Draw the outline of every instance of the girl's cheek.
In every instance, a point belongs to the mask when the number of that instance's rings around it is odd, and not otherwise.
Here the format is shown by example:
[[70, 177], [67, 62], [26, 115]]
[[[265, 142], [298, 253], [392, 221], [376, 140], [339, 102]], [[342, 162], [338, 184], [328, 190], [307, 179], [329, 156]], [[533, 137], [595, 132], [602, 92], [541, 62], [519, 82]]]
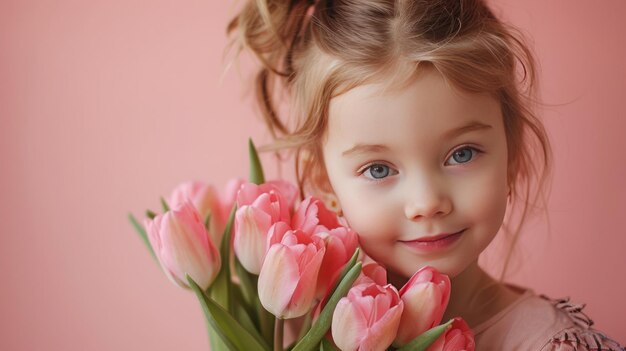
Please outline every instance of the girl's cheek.
[[507, 203], [506, 181], [504, 176], [494, 173], [487, 173], [482, 176], [472, 180], [472, 182], [456, 189], [454, 209], [457, 213], [468, 220], [468, 224], [479, 225], [495, 235], [502, 223], [506, 211]]
[[392, 230], [393, 225], [390, 221], [387, 213], [381, 211], [373, 212], [364, 211], [359, 212], [358, 211], [351, 214], [355, 215], [351, 217], [346, 217], [350, 226], [359, 234], [363, 241], [370, 242], [384, 240], [389, 237], [388, 233]]

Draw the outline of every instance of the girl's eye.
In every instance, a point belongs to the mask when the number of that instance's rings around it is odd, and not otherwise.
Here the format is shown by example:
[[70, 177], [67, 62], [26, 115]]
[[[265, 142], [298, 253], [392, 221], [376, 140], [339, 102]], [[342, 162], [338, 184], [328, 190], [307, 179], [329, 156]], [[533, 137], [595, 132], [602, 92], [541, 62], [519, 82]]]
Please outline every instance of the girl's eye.
[[454, 152], [451, 157], [451, 159], [454, 159], [457, 163], [455, 164], [461, 164], [469, 162], [474, 157], [472, 151], [476, 153], [477, 154], [481, 153], [481, 151], [473, 147], [467, 146], [460, 148], [455, 151]]
[[[386, 165], [382, 164], [371, 164], [365, 168], [359, 173], [364, 174], [365, 174], [367, 178], [375, 180], [380, 180], [389, 176], [392, 171], [390, 167]], [[370, 177], [367, 176], [368, 172], [372, 176]]]

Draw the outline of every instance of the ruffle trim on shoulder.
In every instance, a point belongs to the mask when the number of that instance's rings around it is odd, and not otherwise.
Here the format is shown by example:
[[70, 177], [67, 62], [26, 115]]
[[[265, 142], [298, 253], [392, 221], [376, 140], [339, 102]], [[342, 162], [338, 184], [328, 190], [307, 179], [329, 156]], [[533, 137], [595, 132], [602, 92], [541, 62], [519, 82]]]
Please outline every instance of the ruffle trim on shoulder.
[[570, 298], [552, 299], [542, 294], [540, 297], [550, 302], [553, 306], [562, 311], [566, 313], [576, 324], [578, 326], [584, 329], [588, 329], [595, 323], [582, 311], [587, 304], [575, 304], [570, 302]]
[[557, 299], [552, 299], [544, 295], [539, 296], [548, 301], [558, 309], [566, 313], [569, 318], [574, 322], [575, 326], [564, 329], [553, 336], [544, 346], [540, 351], [626, 351], [624, 347], [601, 332], [590, 327], [595, 323], [582, 311], [586, 304], [575, 304], [571, 303], [569, 298]]

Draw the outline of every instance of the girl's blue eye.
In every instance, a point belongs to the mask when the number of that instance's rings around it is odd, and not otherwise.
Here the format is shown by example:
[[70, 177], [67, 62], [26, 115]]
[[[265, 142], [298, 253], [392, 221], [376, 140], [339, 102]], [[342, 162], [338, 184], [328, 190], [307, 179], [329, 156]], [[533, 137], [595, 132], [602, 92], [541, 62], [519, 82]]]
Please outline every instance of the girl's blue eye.
[[468, 162], [474, 157], [473, 154], [474, 151], [477, 154], [481, 152], [481, 151], [473, 147], [467, 146], [455, 150], [451, 157], [451, 158], [458, 162], [457, 164], [463, 164]]
[[391, 170], [389, 166], [382, 164], [371, 164], [371, 165], [365, 168], [361, 173], [363, 174], [370, 173], [371, 177], [366, 177], [375, 180], [380, 180], [387, 177], [391, 172]]

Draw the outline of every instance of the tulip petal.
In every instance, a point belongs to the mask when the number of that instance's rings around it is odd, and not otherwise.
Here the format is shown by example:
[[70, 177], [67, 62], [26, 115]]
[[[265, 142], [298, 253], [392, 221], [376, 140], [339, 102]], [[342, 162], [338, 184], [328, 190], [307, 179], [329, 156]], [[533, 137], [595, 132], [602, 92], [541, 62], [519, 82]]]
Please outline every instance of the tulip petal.
[[351, 253], [347, 252], [342, 241], [338, 238], [333, 236], [328, 236], [325, 240], [326, 248], [326, 252], [323, 258], [318, 278], [316, 296], [321, 299], [328, 294], [330, 288], [339, 276], [343, 267], [348, 260]]
[[342, 350], [357, 350], [363, 336], [363, 331], [367, 329], [367, 322], [358, 309], [348, 298], [344, 297], [338, 303], [333, 314], [331, 329], [333, 339], [338, 347]]
[[163, 270], [170, 280], [182, 287], [189, 287], [183, 278], [187, 273], [205, 289], [213, 282], [221, 265], [220, 258], [216, 248], [209, 239], [206, 229], [199, 217], [199, 213], [189, 201], [185, 202], [174, 209], [156, 217], [151, 221], [146, 222], [148, 229], [150, 241]]
[[405, 304], [405, 310], [402, 317], [402, 322], [403, 328], [398, 333], [397, 339], [400, 344], [408, 342], [425, 331], [439, 324], [444, 312], [440, 303], [441, 299], [441, 292], [433, 283], [424, 283], [409, 290], [401, 297]]
[[212, 265], [207, 255], [208, 247], [208, 239], [206, 235], [206, 231], [200, 222], [196, 225], [187, 217], [182, 217], [177, 220], [171, 219], [167, 221], [167, 226], [162, 234], [162, 246], [172, 248], [163, 253], [162, 259], [179, 285], [186, 286], [185, 282], [181, 279], [185, 274], [189, 274], [200, 286], [206, 289], [215, 276], [215, 274], [205, 275], [206, 268]]
[[261, 192], [258, 185], [251, 183], [245, 183], [241, 185], [237, 194], [237, 204], [239, 208], [243, 207], [243, 206], [252, 204], [257, 197], [261, 194]]
[[289, 304], [294, 291], [297, 287], [299, 275], [298, 266], [295, 258], [288, 248], [282, 244], [276, 244], [269, 249], [259, 275], [258, 286], [260, 300], [264, 308], [279, 318], [282, 318], [285, 310]]
[[289, 313], [285, 313], [285, 318], [295, 318], [303, 315], [310, 311], [315, 294], [315, 286], [322, 261], [325, 251], [324, 247], [317, 248], [312, 244], [307, 246], [308, 256], [310, 257], [302, 257], [306, 255], [301, 255], [301, 261], [299, 264], [300, 270], [300, 276], [298, 280], [296, 288], [293, 293], [289, 310]]
[[334, 311], [339, 301], [350, 290], [353, 283], [358, 276], [361, 270], [361, 263], [356, 261], [356, 257], [358, 254], [358, 249], [354, 255], [349, 264], [344, 270], [346, 273], [342, 277], [340, 282], [337, 287], [333, 292], [322, 311], [307, 333], [298, 342], [291, 351], [301, 351], [310, 350], [318, 344], [331, 326], [331, 321], [334, 316]]
[[221, 208], [220, 211], [220, 222], [225, 223], [228, 221], [228, 217], [234, 204], [236, 203], [237, 197], [238, 192], [241, 186], [244, 182], [242, 179], [236, 178], [228, 181], [224, 189], [224, 192], [221, 194], [219, 203]]
[[405, 307], [397, 336], [394, 345], [398, 346], [406, 344], [417, 336], [440, 323], [448, 303], [451, 288], [449, 277], [436, 271], [433, 267], [425, 266], [416, 272], [400, 290], [400, 295], [405, 304]]
[[333, 324], [332, 329], [334, 342], [343, 350], [385, 350], [394, 340], [403, 309], [403, 304], [396, 289], [391, 285], [380, 286], [374, 283], [352, 286], [346, 298], [342, 299], [342, 305], [337, 307], [333, 316]]
[[246, 270], [255, 274], [259, 274], [266, 252], [266, 236], [271, 224], [271, 217], [266, 213], [252, 206], [244, 206], [237, 210], [235, 224], [235, 236], [233, 244], [235, 253]]
[[296, 201], [299, 194], [298, 188], [292, 183], [287, 181], [281, 180], [272, 180], [264, 183], [271, 186], [275, 188], [281, 195], [281, 196], [286, 202], [290, 208], [293, 207]]
[[398, 304], [390, 308], [382, 315], [380, 319], [369, 328], [366, 337], [361, 341], [360, 350], [386, 350], [393, 342], [399, 325], [403, 307], [401, 300]]

